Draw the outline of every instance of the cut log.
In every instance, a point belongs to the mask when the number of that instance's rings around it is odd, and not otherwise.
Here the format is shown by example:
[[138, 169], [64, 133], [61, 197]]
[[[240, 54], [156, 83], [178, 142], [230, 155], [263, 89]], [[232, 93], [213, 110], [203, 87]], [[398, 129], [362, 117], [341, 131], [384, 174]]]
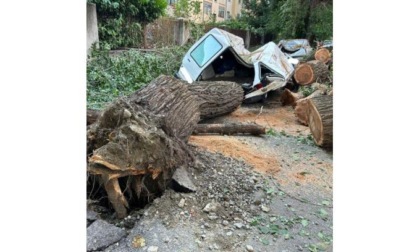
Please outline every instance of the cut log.
[[299, 64], [295, 71], [294, 76], [295, 79], [298, 84], [303, 85], [307, 85], [311, 84], [315, 82], [323, 82], [328, 80], [328, 76], [329, 72], [328, 70], [328, 66], [323, 63], [323, 62], [316, 60], [312, 60], [314, 61], [309, 61], [305, 63]]
[[326, 64], [326, 63], [330, 61], [331, 57], [330, 51], [328, 49], [324, 48], [319, 48], [315, 53], [315, 59], [322, 62]]
[[316, 144], [319, 146], [328, 148], [332, 147], [333, 143], [333, 97], [328, 95], [324, 95], [322, 96], [316, 97], [308, 100], [308, 109], [309, 127], [310, 129]]
[[[217, 84], [205, 83], [201, 84], [207, 86], [200, 89], [186, 84], [180, 80], [169, 76], [159, 76], [148, 85], [127, 97], [120, 98], [113, 102], [100, 113], [94, 113], [97, 117], [93, 124], [88, 126], [87, 137], [88, 175], [93, 176], [98, 176], [102, 178], [102, 185], [105, 190], [118, 218], [126, 217], [130, 203], [147, 202], [161, 194], [169, 184], [176, 169], [194, 160], [187, 144], [187, 139], [192, 133], [200, 119], [201, 109], [216, 105], [225, 106], [225, 109], [219, 109], [217, 113], [226, 113], [233, 111], [240, 103], [238, 97], [243, 98], [243, 92], [241, 87], [234, 86], [230, 83]], [[214, 97], [215, 102], [210, 102], [210, 97], [218, 92], [210, 90], [202, 91], [208, 89], [210, 85], [213, 89], [217, 89], [224, 97]], [[201, 96], [193, 92], [205, 92]], [[234, 92], [233, 96], [228, 92]], [[234, 101], [229, 101], [229, 97]]]
[[317, 90], [313, 92], [313, 93], [306, 97], [297, 101], [296, 104], [294, 111], [294, 113], [298, 121], [302, 124], [308, 126], [309, 121], [308, 114], [308, 107], [307, 109], [309, 99], [323, 95], [322, 91], [321, 90]]
[[216, 117], [233, 112], [235, 110], [240, 106], [244, 98], [244, 92], [242, 87], [238, 84], [234, 82], [224, 81], [201, 81], [199, 82], [194, 82], [188, 86], [189, 91], [198, 96], [198, 100], [200, 104], [200, 120], [207, 119]]
[[243, 134], [260, 135], [265, 134], [265, 127], [255, 124], [238, 124], [232, 123], [230, 124], [197, 124], [197, 126], [194, 131], [193, 134], [197, 135], [198, 134], [215, 134], [228, 135]]
[[294, 109], [294, 113], [299, 123], [304, 124], [302, 125], [308, 126], [308, 122], [307, 107], [308, 100], [306, 99], [302, 99], [298, 101], [297, 101], [296, 105]]
[[280, 96], [280, 100], [282, 104], [282, 106], [292, 105], [294, 107], [296, 106], [296, 102], [304, 97], [304, 95], [300, 92], [295, 93], [290, 91], [289, 89], [284, 89]]

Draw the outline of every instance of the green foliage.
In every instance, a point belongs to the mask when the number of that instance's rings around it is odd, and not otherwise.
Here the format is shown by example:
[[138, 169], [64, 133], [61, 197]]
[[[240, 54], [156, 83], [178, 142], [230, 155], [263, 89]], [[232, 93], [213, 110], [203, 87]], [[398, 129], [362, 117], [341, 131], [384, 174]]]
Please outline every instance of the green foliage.
[[193, 41], [196, 41], [202, 37], [205, 33], [205, 23], [198, 23], [190, 22], [190, 34]]
[[319, 40], [323, 40], [331, 38], [333, 33], [332, 18], [332, 0], [326, 0], [312, 1], [310, 0], [243, 0], [242, 18], [237, 19], [242, 23], [249, 24], [248, 28], [253, 32], [261, 35], [270, 34], [279, 39], [307, 38], [311, 41], [314, 39]]
[[270, 19], [269, 13], [272, 8], [275, 1], [265, 0], [243, 0], [242, 16], [239, 18], [240, 22], [248, 24], [248, 28], [254, 33], [258, 33], [256, 34], [263, 35], [270, 31], [269, 30], [267, 19]]
[[321, 3], [314, 8], [311, 13], [309, 29], [310, 33], [320, 41], [331, 39], [333, 36], [333, 5], [328, 3]]
[[312, 85], [307, 85], [305, 86], [301, 86], [300, 89], [302, 93], [304, 96], [305, 97], [309, 96], [311, 94], [316, 90], [310, 86]]
[[102, 108], [105, 104], [120, 96], [128, 95], [143, 86], [147, 84], [152, 80], [161, 74], [172, 75], [177, 71], [181, 63], [183, 56], [189, 47], [175, 47], [162, 49], [155, 53], [144, 53], [137, 50], [130, 50], [115, 56], [110, 56], [108, 51], [93, 51], [93, 58], [87, 63], [87, 102], [89, 108], [98, 109]]
[[218, 26], [223, 27], [229, 28], [232, 29], [236, 29], [245, 30], [250, 29], [250, 28], [249, 24], [245, 22], [242, 18], [237, 18], [239, 19], [231, 19], [221, 22], [217, 22]]
[[175, 16], [177, 17], [190, 18], [194, 15], [198, 15], [200, 12], [200, 1], [180, 0], [178, 0], [175, 5]]
[[113, 49], [121, 47], [139, 46], [142, 40], [142, 28], [146, 24], [153, 21], [163, 14], [167, 5], [167, 1], [163, 0], [110, 0], [88, 0], [88, 2], [96, 4], [98, 23], [98, 29], [101, 49]]
[[316, 146], [315, 142], [312, 135], [307, 135], [306, 137], [302, 135], [301, 135], [297, 137], [297, 139], [299, 143], [308, 145], [312, 146]]
[[306, 26], [305, 19], [308, 14], [309, 8], [309, 4], [307, 0], [287, 0], [283, 1], [279, 1], [276, 7], [271, 12], [268, 28], [273, 32], [277, 31], [277, 36], [282, 39], [297, 38], [302, 38], [306, 37]]

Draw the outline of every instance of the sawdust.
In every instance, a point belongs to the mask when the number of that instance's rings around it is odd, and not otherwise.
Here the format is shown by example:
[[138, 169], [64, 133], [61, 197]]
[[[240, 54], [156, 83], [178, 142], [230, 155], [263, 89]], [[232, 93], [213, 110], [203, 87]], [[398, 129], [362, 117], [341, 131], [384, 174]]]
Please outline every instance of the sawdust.
[[238, 140], [231, 136], [219, 136], [207, 135], [205, 136], [191, 136], [189, 139], [189, 143], [196, 146], [214, 153], [218, 152], [226, 156], [238, 159], [243, 159], [247, 163], [251, 165], [258, 171], [263, 173], [274, 174], [280, 171], [281, 167], [280, 163], [276, 158], [269, 155], [260, 151], [256, 148], [252, 146], [245, 142]]
[[230, 119], [240, 122], [252, 122], [264, 126], [268, 129], [273, 129], [279, 132], [283, 132], [289, 135], [297, 136], [300, 135], [306, 135], [310, 134], [310, 129], [306, 126], [299, 124], [294, 114], [294, 110], [291, 106], [279, 107], [272, 109], [268, 109], [263, 106], [259, 108], [242, 108], [235, 111], [230, 115]]

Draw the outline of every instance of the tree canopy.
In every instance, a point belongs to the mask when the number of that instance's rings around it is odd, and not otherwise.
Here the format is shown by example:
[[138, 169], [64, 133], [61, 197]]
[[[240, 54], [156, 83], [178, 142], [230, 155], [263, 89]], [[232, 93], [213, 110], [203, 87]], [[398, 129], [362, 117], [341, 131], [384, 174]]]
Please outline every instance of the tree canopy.
[[167, 4], [167, 0], [88, 0], [88, 2], [96, 4], [97, 12], [99, 36], [102, 46], [110, 49], [128, 46], [138, 46], [142, 40], [142, 31], [147, 23], [150, 23], [164, 14]]
[[332, 0], [243, 0], [242, 16], [237, 21], [229, 21], [234, 25], [239, 27], [238, 22], [243, 23], [242, 27], [246, 27], [253, 32], [263, 35], [270, 34], [278, 39], [302, 38], [306, 38], [311, 41], [316, 40], [323, 40], [330, 39], [333, 35], [333, 5]]

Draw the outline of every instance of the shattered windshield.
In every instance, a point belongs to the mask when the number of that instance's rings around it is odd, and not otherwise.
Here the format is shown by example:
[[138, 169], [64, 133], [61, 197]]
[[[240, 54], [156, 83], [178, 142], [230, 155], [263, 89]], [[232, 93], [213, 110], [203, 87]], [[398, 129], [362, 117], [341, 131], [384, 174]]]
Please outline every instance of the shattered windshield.
[[206, 39], [201, 42], [191, 53], [191, 56], [197, 64], [201, 67], [207, 63], [216, 53], [222, 49], [222, 45], [211, 35], [209, 35]]

